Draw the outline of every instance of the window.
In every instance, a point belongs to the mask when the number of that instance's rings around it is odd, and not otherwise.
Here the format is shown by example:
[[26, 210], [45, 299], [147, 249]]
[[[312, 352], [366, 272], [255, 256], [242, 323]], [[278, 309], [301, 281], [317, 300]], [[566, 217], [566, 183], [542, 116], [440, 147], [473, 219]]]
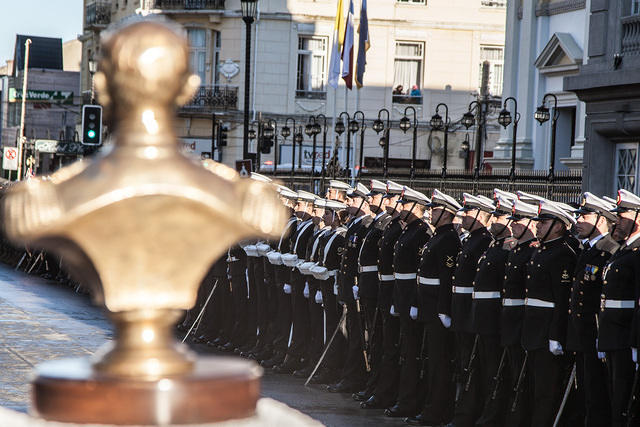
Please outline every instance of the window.
[[396, 0], [397, 3], [416, 4], [426, 4], [426, 0]]
[[201, 84], [205, 84], [206, 80], [206, 70], [205, 66], [206, 60], [206, 31], [203, 29], [193, 29], [187, 29], [189, 46], [189, 63], [192, 71], [199, 76], [201, 80]]
[[301, 98], [326, 99], [326, 94], [325, 82], [326, 74], [327, 37], [300, 36], [298, 40], [297, 76], [296, 97]]
[[214, 37], [215, 41], [214, 48], [214, 64], [215, 68], [214, 83], [215, 85], [219, 85], [220, 78], [220, 74], [219, 70], [220, 66], [221, 42], [221, 33], [218, 31], [214, 31]]
[[638, 143], [623, 143], [616, 146], [616, 160], [615, 173], [614, 192], [618, 189], [624, 189], [637, 194], [639, 189], [637, 184], [638, 174]]
[[639, 15], [640, 13], [640, 0], [631, 0], [631, 15]]
[[482, 70], [484, 61], [489, 61], [489, 91], [491, 95], [497, 96], [501, 96], [503, 83], [503, 72], [504, 60], [503, 47], [499, 46], [480, 46], [480, 53], [479, 78], [478, 87], [482, 88]]
[[481, 6], [486, 7], [505, 8], [506, 6], [506, 0], [481, 0]]
[[20, 125], [21, 109], [21, 103], [15, 102], [10, 102], [8, 104], [8, 108], [7, 127], [14, 127]]
[[398, 102], [399, 97], [403, 96], [411, 96], [412, 89], [414, 93], [413, 97], [422, 99], [421, 95], [415, 92], [414, 86], [421, 90], [423, 67], [423, 60], [424, 44], [420, 42], [414, 42], [396, 41], [394, 69], [394, 102]]

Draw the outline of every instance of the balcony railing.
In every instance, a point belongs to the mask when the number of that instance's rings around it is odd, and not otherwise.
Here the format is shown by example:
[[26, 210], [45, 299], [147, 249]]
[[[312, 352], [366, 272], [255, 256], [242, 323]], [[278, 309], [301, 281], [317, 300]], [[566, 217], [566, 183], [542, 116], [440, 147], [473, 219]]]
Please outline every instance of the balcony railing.
[[147, 3], [152, 5], [148, 8], [156, 9], [175, 10], [211, 10], [224, 9], [225, 4], [225, 0], [147, 0]]
[[402, 95], [394, 94], [392, 97], [392, 102], [395, 104], [403, 104], [422, 105], [423, 101], [423, 97], [422, 96], [418, 96]]
[[238, 87], [234, 86], [218, 85], [202, 85], [198, 90], [192, 100], [184, 106], [184, 109], [189, 110], [203, 110], [208, 111], [216, 109], [219, 110], [236, 110], [238, 107]]
[[632, 16], [625, 17], [621, 19], [622, 27], [622, 53], [630, 55], [636, 55], [640, 54], [640, 15], [634, 15]]
[[87, 27], [101, 27], [106, 26], [110, 23], [111, 15], [111, 3], [102, 1], [104, 2], [95, 2], [91, 3], [86, 6], [86, 23]]

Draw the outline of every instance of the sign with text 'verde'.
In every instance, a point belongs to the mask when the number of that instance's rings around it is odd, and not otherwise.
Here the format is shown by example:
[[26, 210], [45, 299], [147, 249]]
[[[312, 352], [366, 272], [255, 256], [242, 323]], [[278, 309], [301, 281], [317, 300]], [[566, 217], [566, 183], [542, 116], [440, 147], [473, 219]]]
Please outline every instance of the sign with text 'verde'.
[[[38, 90], [33, 90], [29, 89], [27, 92], [26, 102], [52, 103], [67, 104], [73, 104], [73, 91], [60, 91]], [[22, 89], [13, 88], [9, 88], [9, 102], [17, 102], [22, 101]]]

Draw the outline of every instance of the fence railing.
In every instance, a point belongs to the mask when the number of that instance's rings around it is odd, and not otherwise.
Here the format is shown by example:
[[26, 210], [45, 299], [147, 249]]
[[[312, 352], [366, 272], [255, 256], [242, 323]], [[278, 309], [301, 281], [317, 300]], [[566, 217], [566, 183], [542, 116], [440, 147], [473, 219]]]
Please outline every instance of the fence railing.
[[640, 54], [640, 15], [634, 15], [632, 16], [625, 17], [621, 19], [622, 27], [622, 38], [621, 42], [622, 48], [622, 53], [633, 55]]
[[197, 109], [210, 110], [214, 109], [231, 110], [237, 109], [238, 99], [238, 87], [234, 86], [218, 85], [201, 85], [192, 100], [183, 107], [187, 109]]
[[[567, 170], [555, 171], [553, 181], [549, 179], [548, 170], [520, 170], [516, 171], [515, 181], [510, 179], [509, 170], [496, 169], [490, 172], [482, 171], [475, 180], [473, 171], [465, 170], [451, 170], [447, 172], [446, 179], [443, 180], [441, 170], [416, 170], [415, 180], [411, 181], [408, 170], [391, 170], [386, 178], [429, 195], [435, 187], [458, 199], [462, 199], [462, 193], [481, 194], [492, 197], [494, 188], [501, 189], [514, 192], [518, 190], [565, 203], [578, 203], [582, 193], [582, 170]], [[310, 171], [296, 171], [292, 175], [290, 169], [278, 169], [275, 178], [294, 189], [303, 189], [321, 193], [328, 185], [328, 181], [334, 177], [327, 172], [324, 183], [319, 173], [311, 175]], [[363, 172], [359, 178], [350, 178], [337, 175], [335, 178], [354, 183], [359, 179], [367, 185], [371, 179], [385, 180], [381, 170], [370, 169]]]
[[157, 9], [180, 10], [211, 10], [224, 9], [225, 5], [225, 0], [146, 0], [149, 7], [147, 8]]

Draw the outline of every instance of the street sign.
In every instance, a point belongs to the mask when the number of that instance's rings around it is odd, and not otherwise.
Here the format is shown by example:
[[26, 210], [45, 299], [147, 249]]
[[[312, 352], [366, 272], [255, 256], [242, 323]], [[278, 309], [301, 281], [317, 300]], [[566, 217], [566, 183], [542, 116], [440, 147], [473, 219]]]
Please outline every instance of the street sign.
[[35, 150], [44, 153], [56, 153], [58, 145], [58, 140], [44, 139], [35, 140]]
[[3, 158], [3, 169], [8, 170], [18, 170], [18, 149], [15, 147], [4, 147]]
[[[50, 103], [73, 104], [73, 91], [59, 91], [37, 90], [29, 89], [31, 90], [27, 90], [27, 97], [26, 101], [31, 102]], [[22, 89], [14, 88], [9, 88], [9, 102], [18, 102], [22, 100]]]

